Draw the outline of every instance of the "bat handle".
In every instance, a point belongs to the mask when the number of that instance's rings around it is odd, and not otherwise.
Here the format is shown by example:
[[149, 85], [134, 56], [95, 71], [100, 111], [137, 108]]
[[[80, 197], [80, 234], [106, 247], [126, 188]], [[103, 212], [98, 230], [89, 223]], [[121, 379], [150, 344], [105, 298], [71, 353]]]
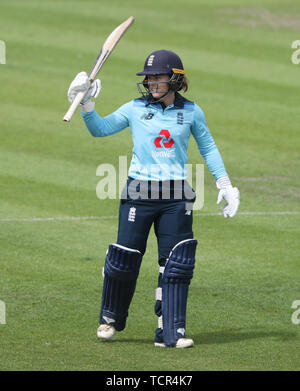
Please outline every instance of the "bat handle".
[[64, 122], [70, 122], [71, 119], [77, 108], [84, 97], [87, 91], [80, 91], [76, 96], [74, 100], [70, 106], [63, 119]]

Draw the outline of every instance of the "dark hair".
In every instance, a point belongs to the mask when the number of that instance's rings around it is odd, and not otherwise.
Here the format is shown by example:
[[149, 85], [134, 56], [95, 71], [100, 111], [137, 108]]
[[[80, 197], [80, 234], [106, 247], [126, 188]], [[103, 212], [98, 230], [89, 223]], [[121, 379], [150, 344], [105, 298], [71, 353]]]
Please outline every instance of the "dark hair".
[[183, 81], [183, 82], [181, 90], [183, 90], [183, 92], [187, 92], [189, 85], [189, 81], [187, 77], [185, 75]]

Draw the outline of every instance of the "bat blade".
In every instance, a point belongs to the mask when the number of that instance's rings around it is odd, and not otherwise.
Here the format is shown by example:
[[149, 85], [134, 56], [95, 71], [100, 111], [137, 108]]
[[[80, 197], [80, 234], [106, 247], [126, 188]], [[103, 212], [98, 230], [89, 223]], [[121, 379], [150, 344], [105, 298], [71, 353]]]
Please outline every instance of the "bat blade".
[[132, 16], [116, 28], [113, 31], [109, 36], [104, 43], [100, 52], [90, 72], [89, 77], [90, 81], [93, 81], [101, 68], [119, 41], [134, 21], [134, 17]]
[[[124, 22], [114, 29], [112, 33], [108, 37], [104, 43], [98, 56], [89, 74], [89, 79], [91, 84], [93, 82], [97, 74], [117, 44], [134, 21], [134, 17], [131, 16]], [[64, 117], [62, 121], [69, 122], [76, 110], [87, 91], [88, 90], [78, 93]]]

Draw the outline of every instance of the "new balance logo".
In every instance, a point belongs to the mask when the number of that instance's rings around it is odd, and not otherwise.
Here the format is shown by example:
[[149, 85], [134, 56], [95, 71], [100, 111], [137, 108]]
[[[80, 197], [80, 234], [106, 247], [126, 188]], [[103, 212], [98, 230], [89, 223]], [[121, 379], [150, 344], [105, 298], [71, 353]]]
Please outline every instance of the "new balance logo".
[[128, 221], [133, 222], [135, 222], [136, 213], [136, 209], [135, 207], [131, 207], [129, 211], [128, 217]]
[[150, 120], [154, 117], [154, 113], [147, 113], [149, 114], [145, 114], [140, 118], [146, 120]]

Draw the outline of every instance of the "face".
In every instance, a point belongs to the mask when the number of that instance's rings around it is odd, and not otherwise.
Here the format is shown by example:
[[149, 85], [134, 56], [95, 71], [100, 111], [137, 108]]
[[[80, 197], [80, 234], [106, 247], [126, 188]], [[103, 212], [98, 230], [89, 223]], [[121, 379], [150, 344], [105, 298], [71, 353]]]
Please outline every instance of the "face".
[[158, 99], [164, 95], [169, 90], [169, 86], [167, 82], [168, 82], [170, 78], [169, 75], [149, 75], [147, 79], [148, 79], [149, 92], [152, 94], [153, 98]]

